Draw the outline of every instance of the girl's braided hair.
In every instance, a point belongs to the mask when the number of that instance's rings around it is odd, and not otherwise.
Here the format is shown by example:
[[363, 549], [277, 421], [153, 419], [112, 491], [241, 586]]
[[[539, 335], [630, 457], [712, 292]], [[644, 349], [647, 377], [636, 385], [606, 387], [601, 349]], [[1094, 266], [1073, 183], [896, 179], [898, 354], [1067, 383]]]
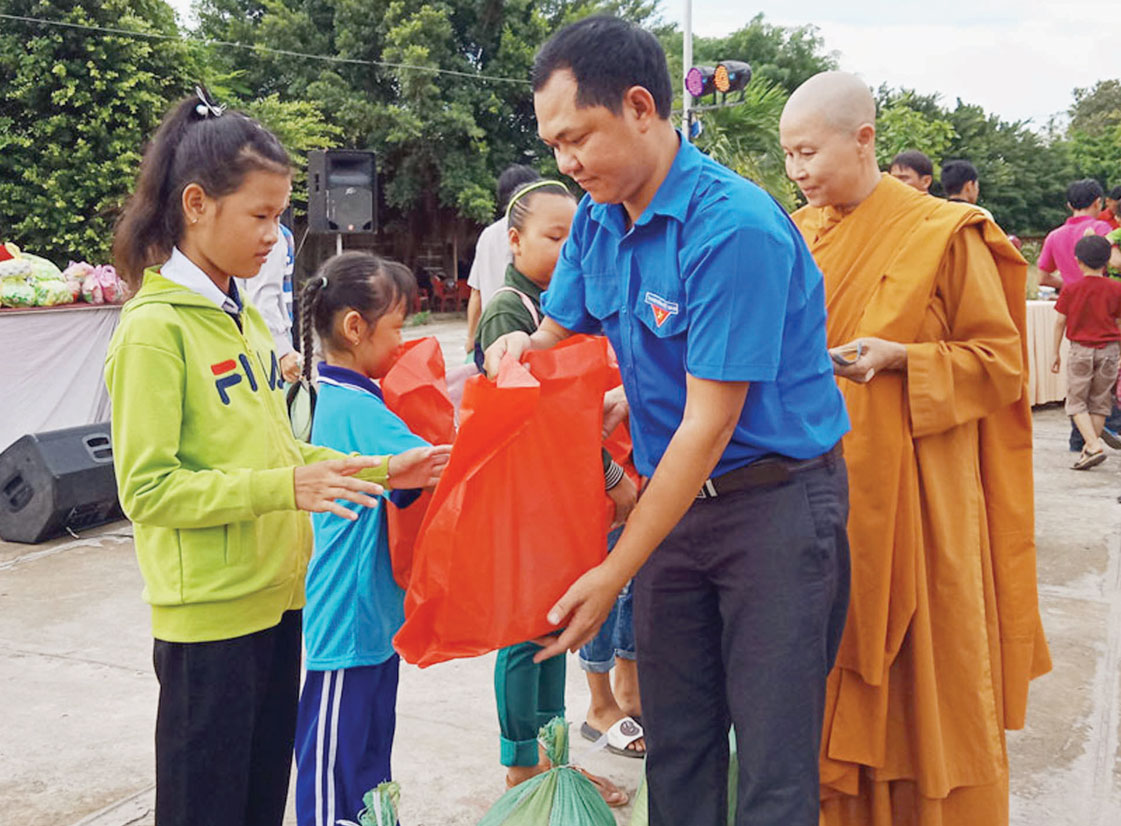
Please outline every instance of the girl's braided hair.
[[358, 311], [369, 325], [375, 325], [379, 319], [403, 303], [407, 314], [411, 312], [417, 296], [417, 285], [412, 272], [403, 264], [364, 252], [347, 252], [330, 258], [304, 286], [301, 297], [300, 329], [304, 360], [302, 373], [305, 386], [311, 388], [314, 342], [315, 334], [325, 346], [343, 349], [334, 337], [335, 314], [350, 309]]

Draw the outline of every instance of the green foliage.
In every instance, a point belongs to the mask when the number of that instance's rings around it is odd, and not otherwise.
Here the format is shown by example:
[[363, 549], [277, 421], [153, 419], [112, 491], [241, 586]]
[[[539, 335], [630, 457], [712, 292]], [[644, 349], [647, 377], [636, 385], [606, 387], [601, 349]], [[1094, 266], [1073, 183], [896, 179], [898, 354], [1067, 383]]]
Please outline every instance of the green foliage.
[[[181, 42], [87, 32], [5, 20], [0, 28], [0, 214], [0, 237], [65, 265], [67, 258], [108, 261], [114, 220], [136, 177], [143, 145], [172, 101], [187, 92], [197, 56]], [[174, 12], [163, 0], [81, 0], [75, 3], [50, 0], [0, 0], [0, 9], [6, 13], [173, 36], [177, 35]]]
[[880, 110], [877, 115], [876, 143], [877, 161], [881, 167], [886, 169], [894, 155], [908, 149], [917, 149], [935, 160], [935, 176], [939, 170], [939, 160], [950, 146], [957, 135], [953, 125], [943, 118], [930, 116], [912, 108], [905, 97]]
[[283, 101], [274, 93], [264, 98], [240, 103], [235, 97], [231, 104], [255, 118], [278, 137], [291, 155], [293, 166], [292, 200], [298, 215], [306, 212], [306, 196], [307, 152], [316, 149], [324, 149], [335, 145], [343, 132], [339, 127], [326, 121], [322, 112], [316, 105], [307, 101]]
[[1071, 131], [1070, 136], [1070, 151], [1072, 160], [1079, 171], [1081, 177], [1096, 178], [1106, 189], [1121, 184], [1121, 122], [1119, 124], [1102, 128], [1094, 133], [1083, 131]]
[[697, 140], [697, 145], [714, 159], [747, 178], [752, 180], [770, 193], [789, 211], [796, 206], [797, 190], [786, 174], [784, 155], [778, 140], [778, 124], [787, 96], [781, 86], [753, 80], [747, 87], [744, 104], [704, 113], [704, 130]]
[[1074, 101], [1069, 111], [1071, 117], [1070, 126], [1070, 133], [1085, 133], [1092, 136], [1099, 136], [1111, 132], [1121, 125], [1121, 79], [1101, 80], [1091, 88], [1076, 88], [1073, 93]]
[[[208, 38], [388, 65], [359, 65], [233, 49], [216, 50], [213, 60], [227, 73], [235, 73], [255, 95], [275, 94], [316, 106], [326, 121], [339, 128], [334, 144], [376, 151], [381, 188], [391, 212], [400, 216], [417, 211], [429, 216], [448, 212], [482, 223], [492, 220], [496, 177], [505, 166], [545, 156], [537, 138], [528, 79], [535, 51], [560, 25], [603, 10], [643, 23], [652, 20], [656, 3], [645, 0], [513, 0], [506, 2], [467, 0], [197, 0], [199, 34]], [[451, 70], [461, 75], [439, 74], [425, 69]], [[482, 75], [512, 79], [494, 81]]]
[[820, 72], [838, 68], [836, 52], [828, 52], [817, 28], [811, 25], [788, 27], [767, 23], [760, 12], [741, 29], [724, 38], [696, 38], [694, 44], [695, 62], [707, 61], [712, 62], [722, 59], [744, 60], [752, 65], [754, 79], [764, 81], [767, 85], [777, 84], [789, 94], [811, 76]]
[[[0, 11], [161, 36], [158, 40], [5, 21], [0, 31], [0, 237], [64, 263], [68, 257], [107, 260], [113, 222], [135, 179], [143, 146], [171, 104], [203, 80], [219, 101], [253, 114], [282, 139], [296, 163], [293, 200], [302, 205], [307, 150], [335, 146], [374, 149], [390, 223], [421, 234], [434, 222], [456, 217], [484, 223], [493, 218], [495, 178], [510, 163], [528, 163], [555, 175], [553, 158], [537, 137], [528, 78], [534, 55], [549, 35], [564, 24], [601, 10], [615, 13], [654, 29], [665, 48], [679, 103], [683, 76], [680, 32], [657, 19], [657, 0], [196, 0], [197, 37], [181, 41], [172, 9], [162, 0], [0, 0]], [[1121, 182], [1121, 80], [1109, 80], [1075, 91], [1069, 130], [1040, 132], [960, 102], [947, 108], [933, 95], [880, 88], [879, 155], [882, 163], [898, 150], [917, 147], [936, 159], [967, 157], [979, 168], [983, 203], [1009, 231], [1036, 235], [1063, 221], [1065, 185], [1077, 177], [1092, 176], [1111, 186]], [[712, 156], [765, 187], [789, 208], [797, 202], [795, 189], [785, 177], [776, 124], [788, 94], [807, 78], [838, 63], [815, 28], [774, 26], [759, 15], [725, 38], [695, 38], [695, 63], [738, 58], [752, 63], [754, 74], [744, 105], [699, 115], [706, 129], [697, 143]], [[250, 46], [206, 45], [207, 38]], [[275, 54], [265, 48], [333, 58]]]
[[943, 159], [967, 158], [977, 166], [981, 191], [981, 204], [991, 210], [998, 223], [1007, 230], [1022, 235], [1043, 234], [1063, 222], [1067, 216], [1065, 205], [1065, 188], [1075, 175], [1067, 144], [1053, 136], [1042, 135], [1021, 122], [1003, 122], [998, 116], [985, 113], [980, 106], [965, 104], [959, 100], [947, 117], [957, 134]]
[[405, 326], [410, 327], [417, 327], [426, 325], [432, 322], [432, 317], [431, 311], [426, 309], [413, 314], [407, 319]]
[[1022, 122], [1006, 122], [976, 106], [957, 101], [953, 110], [942, 106], [937, 95], [919, 95], [910, 90], [894, 90], [882, 86], [877, 93], [879, 105], [877, 144], [878, 161], [885, 167], [896, 152], [915, 147], [930, 156], [935, 163], [936, 176], [943, 162], [950, 159], [968, 159], [978, 168], [981, 193], [981, 204], [991, 210], [998, 223], [1007, 230], [1022, 235], [1042, 234], [1061, 223], [1066, 216], [1064, 191], [1069, 181], [1077, 177], [1070, 144], [1054, 134], [1040, 134]]

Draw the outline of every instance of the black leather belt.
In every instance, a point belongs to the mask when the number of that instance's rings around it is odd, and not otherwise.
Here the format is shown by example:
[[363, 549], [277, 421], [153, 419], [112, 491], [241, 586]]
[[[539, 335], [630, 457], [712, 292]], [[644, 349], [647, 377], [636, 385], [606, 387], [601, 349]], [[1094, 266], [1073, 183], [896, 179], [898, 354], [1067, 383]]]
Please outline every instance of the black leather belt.
[[774, 486], [787, 482], [797, 473], [821, 467], [834, 467], [843, 457], [842, 445], [839, 441], [830, 451], [817, 457], [806, 460], [797, 460], [778, 455], [765, 456], [747, 465], [707, 480], [696, 496], [697, 500], [711, 499], [749, 488]]

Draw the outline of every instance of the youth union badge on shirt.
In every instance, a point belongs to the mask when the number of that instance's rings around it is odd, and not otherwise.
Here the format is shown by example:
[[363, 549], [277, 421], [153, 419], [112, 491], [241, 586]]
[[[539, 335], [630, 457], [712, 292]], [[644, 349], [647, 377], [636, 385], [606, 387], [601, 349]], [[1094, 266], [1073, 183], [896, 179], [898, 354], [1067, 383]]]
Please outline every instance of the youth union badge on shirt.
[[675, 302], [671, 302], [651, 292], [646, 292], [644, 301], [651, 307], [656, 326], [660, 328], [669, 317], [679, 312], [679, 305]]

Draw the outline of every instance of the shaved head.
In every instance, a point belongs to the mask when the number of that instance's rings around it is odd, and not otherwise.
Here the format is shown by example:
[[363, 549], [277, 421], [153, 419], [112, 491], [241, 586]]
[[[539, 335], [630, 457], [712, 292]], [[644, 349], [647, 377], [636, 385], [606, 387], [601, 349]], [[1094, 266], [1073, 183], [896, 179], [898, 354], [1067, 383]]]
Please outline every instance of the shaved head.
[[813, 115], [820, 119], [825, 126], [847, 134], [854, 134], [862, 125], [875, 123], [876, 107], [870, 88], [857, 75], [836, 71], [818, 73], [798, 87], [789, 99], [784, 109], [783, 118], [795, 118]]
[[811, 206], [855, 207], [875, 189], [881, 178], [875, 155], [875, 102], [868, 86], [855, 75], [842, 72], [824, 72], [811, 77], [790, 96], [780, 120], [780, 140], [785, 154], [787, 175], [799, 186]]

